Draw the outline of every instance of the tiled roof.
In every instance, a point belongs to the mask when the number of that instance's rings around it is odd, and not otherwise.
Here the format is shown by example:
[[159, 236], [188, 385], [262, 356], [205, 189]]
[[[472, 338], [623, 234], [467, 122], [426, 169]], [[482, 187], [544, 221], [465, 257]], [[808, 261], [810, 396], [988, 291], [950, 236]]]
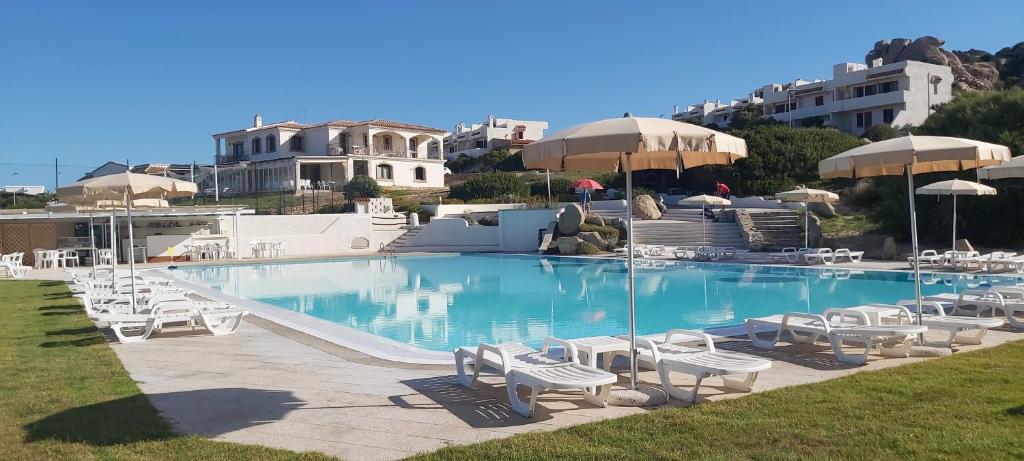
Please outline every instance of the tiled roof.
[[271, 128], [286, 128], [301, 129], [310, 127], [310, 125], [301, 124], [292, 120], [290, 121], [285, 121], [266, 124], [259, 127], [253, 127], [214, 134], [213, 137], [247, 132]]
[[377, 127], [385, 128], [402, 129], [418, 131], [427, 131], [441, 133], [445, 133], [446, 131], [441, 129], [419, 125], [387, 120], [381, 119], [374, 119], [358, 123], [358, 125], [369, 125]]

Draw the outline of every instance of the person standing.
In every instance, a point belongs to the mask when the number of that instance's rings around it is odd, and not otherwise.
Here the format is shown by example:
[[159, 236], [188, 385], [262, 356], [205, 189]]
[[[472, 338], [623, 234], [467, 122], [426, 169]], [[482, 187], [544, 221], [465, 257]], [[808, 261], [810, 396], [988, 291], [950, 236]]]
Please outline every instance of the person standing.
[[715, 186], [715, 191], [716, 195], [724, 199], [728, 199], [731, 193], [729, 187], [723, 183], [716, 181]]

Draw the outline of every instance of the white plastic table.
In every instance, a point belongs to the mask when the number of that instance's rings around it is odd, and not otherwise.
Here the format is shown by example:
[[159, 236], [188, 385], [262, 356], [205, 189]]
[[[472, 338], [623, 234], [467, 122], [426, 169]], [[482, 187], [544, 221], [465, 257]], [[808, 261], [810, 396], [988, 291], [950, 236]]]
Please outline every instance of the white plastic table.
[[[611, 353], [623, 353], [628, 355], [629, 351], [629, 341], [624, 339], [617, 338], [609, 336], [598, 336], [594, 337], [575, 339], [568, 341], [576, 346], [581, 356], [581, 362], [596, 368], [599, 355]], [[603, 362], [603, 368], [608, 371], [611, 366], [611, 360], [605, 355]], [[585, 354], [586, 362], [582, 361]]]

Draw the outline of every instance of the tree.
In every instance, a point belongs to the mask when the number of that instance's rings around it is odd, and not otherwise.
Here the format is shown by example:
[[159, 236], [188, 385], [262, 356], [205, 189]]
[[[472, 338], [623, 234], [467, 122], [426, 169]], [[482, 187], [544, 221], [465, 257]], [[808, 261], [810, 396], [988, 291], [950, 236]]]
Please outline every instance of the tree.
[[771, 125], [778, 125], [782, 123], [771, 118], [767, 118], [763, 117], [763, 104], [756, 104], [742, 107], [733, 112], [731, 121], [729, 126], [730, 130], [741, 130], [758, 126]]
[[352, 178], [343, 188], [345, 195], [349, 200], [357, 198], [379, 198], [382, 194], [382, 189], [374, 179], [368, 176], [359, 175]]
[[494, 171], [496, 165], [506, 159], [509, 155], [509, 150], [502, 148], [496, 148], [478, 158], [479, 164], [479, 171], [483, 172]]
[[1014, 88], [1009, 90], [965, 93], [948, 103], [938, 106], [933, 114], [916, 130], [917, 134], [961, 137], [1000, 144], [1008, 146], [1015, 155], [1024, 154], [1024, 89]]
[[728, 133], [746, 140], [748, 148], [748, 158], [736, 163], [735, 170], [739, 177], [737, 186], [746, 194], [769, 195], [795, 186], [819, 181], [818, 170], [818, 161], [863, 144], [862, 140], [831, 128], [793, 128], [786, 125], [773, 123], [757, 125], [746, 129], [732, 130]]
[[901, 136], [900, 130], [887, 124], [878, 124], [870, 127], [865, 133], [863, 137], [874, 142], [896, 138]]

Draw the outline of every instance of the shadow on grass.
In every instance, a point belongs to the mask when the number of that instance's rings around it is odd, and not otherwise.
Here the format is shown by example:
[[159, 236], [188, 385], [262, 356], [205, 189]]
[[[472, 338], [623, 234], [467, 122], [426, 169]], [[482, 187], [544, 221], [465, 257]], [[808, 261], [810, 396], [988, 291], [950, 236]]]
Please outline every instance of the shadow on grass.
[[26, 442], [51, 441], [82, 443], [101, 446], [169, 439], [177, 436], [160, 414], [175, 422], [175, 431], [181, 434], [196, 434], [214, 436], [279, 420], [292, 410], [303, 406], [304, 402], [296, 399], [291, 392], [236, 388], [223, 388], [158, 394], [151, 394], [148, 399], [142, 394], [61, 411], [24, 426]]
[[41, 287], [53, 287], [67, 285], [67, 283], [66, 282], [58, 281], [44, 281], [37, 284]]
[[81, 311], [77, 310], [63, 310], [61, 311], [53, 311], [45, 312], [40, 315], [44, 316], [64, 316], [77, 314]]
[[45, 332], [45, 336], [65, 336], [76, 335], [93, 334], [99, 331], [97, 327], [93, 326], [76, 328], [57, 330]]
[[63, 305], [55, 305], [43, 306], [38, 308], [39, 311], [64, 310], [81, 310], [81, 306], [77, 304], [65, 304]]
[[1008, 408], [1005, 412], [1007, 415], [1012, 416], [1024, 416], [1024, 405], [1020, 405], [1020, 406]]
[[83, 338], [70, 340], [56, 341], [51, 341], [40, 343], [39, 347], [46, 348], [69, 347], [83, 347], [106, 343], [107, 341], [104, 336], [92, 336]]

